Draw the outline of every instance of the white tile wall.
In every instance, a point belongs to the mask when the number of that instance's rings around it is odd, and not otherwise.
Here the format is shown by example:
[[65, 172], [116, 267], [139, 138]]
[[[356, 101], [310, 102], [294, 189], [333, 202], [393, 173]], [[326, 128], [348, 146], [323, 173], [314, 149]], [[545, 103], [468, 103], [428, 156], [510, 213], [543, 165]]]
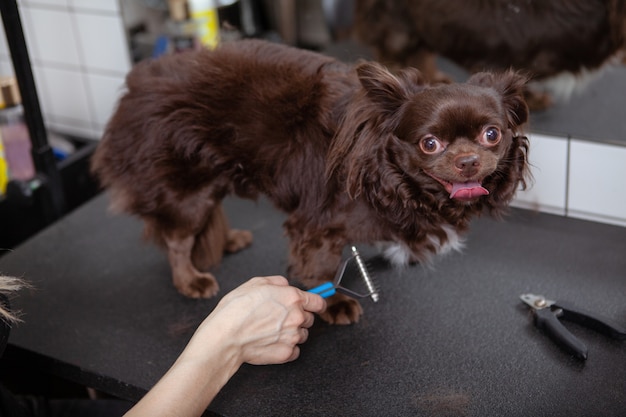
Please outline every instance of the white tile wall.
[[84, 78], [86, 76], [80, 70], [71, 68], [63, 69], [52, 67], [43, 67], [38, 69], [39, 84], [42, 86], [40, 94], [44, 99], [42, 108], [46, 109], [45, 116], [48, 122], [48, 125], [53, 127], [62, 124], [70, 126], [74, 125], [83, 129], [87, 129], [91, 126], [92, 114], [90, 107], [89, 97]]
[[74, 16], [78, 45], [81, 54], [82, 64], [87, 68], [88, 72], [96, 72], [108, 71], [114, 73], [122, 71], [126, 72], [129, 68], [128, 46], [123, 24], [119, 15], [109, 15], [83, 13]]
[[525, 191], [519, 191], [513, 204], [515, 206], [562, 215], [566, 214], [567, 194], [568, 145], [566, 139], [537, 134], [528, 135], [530, 142], [529, 160], [533, 178]]
[[607, 222], [626, 226], [626, 147], [601, 144], [578, 140], [570, 140], [569, 198], [568, 215], [588, 219]]
[[[51, 130], [96, 140], [100, 138], [107, 120], [111, 114], [124, 82], [124, 77], [131, 67], [130, 56], [119, 4], [117, 0], [17, 0], [45, 124]], [[0, 75], [13, 75], [13, 69], [3, 30], [0, 39]]]
[[20, 10], [31, 61], [34, 66], [66, 66], [76, 68], [80, 67], [80, 62], [76, 40], [77, 36], [72, 23], [72, 18], [66, 9], [43, 9], [22, 7]]
[[518, 192], [513, 206], [617, 225], [626, 226], [626, 147], [568, 138], [533, 134], [529, 136], [531, 142], [529, 158], [535, 179], [532, 189]]
[[35, 7], [56, 6], [66, 7], [69, 6], [69, 0], [20, 0], [20, 5]]
[[[67, 0], [68, 3], [73, 6], [74, 9], [81, 12], [88, 11], [105, 11], [119, 13], [120, 9], [120, 4], [115, 0]], [[65, 0], [58, 0], [63, 1]]]
[[[0, 35], [0, 75], [13, 75], [13, 69], [12, 64], [8, 50], [8, 47], [6, 42], [6, 38], [4, 35], [4, 30]], [[0, 25], [1, 28], [1, 22]]]
[[89, 73], [86, 77], [87, 87], [90, 91], [93, 97], [98, 97], [98, 100], [94, 100], [93, 117], [96, 125], [98, 126], [99, 130], [103, 130], [110, 117], [113, 112], [124, 87], [118, 76], [93, 73]]

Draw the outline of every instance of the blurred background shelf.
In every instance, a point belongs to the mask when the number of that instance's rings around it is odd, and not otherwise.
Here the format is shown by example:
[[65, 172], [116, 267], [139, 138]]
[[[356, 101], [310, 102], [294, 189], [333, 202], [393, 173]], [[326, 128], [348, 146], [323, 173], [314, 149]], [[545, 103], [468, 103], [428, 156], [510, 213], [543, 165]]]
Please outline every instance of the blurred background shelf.
[[[39, 175], [29, 182], [15, 181], [9, 183], [6, 196], [0, 197], [0, 256], [14, 248], [27, 239], [57, 220], [58, 218], [48, 218], [45, 213], [48, 208], [48, 191], [45, 177]], [[89, 162], [98, 142], [76, 138], [67, 138], [75, 145], [76, 150], [65, 158], [56, 162], [63, 192], [64, 210], [60, 217], [69, 213], [98, 194], [100, 190], [97, 182], [89, 172]]]

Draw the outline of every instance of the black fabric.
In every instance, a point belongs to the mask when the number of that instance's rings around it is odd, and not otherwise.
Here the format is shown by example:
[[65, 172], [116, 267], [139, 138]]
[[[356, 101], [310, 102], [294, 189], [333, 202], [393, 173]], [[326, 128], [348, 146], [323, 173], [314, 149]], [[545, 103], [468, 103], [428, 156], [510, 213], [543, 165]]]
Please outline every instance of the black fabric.
[[32, 417], [38, 415], [38, 401], [34, 400], [34, 401], [29, 398], [20, 398], [0, 384], [0, 417]]
[[132, 403], [127, 401], [112, 399], [100, 399], [96, 400], [86, 399], [50, 399], [34, 396], [21, 396], [15, 395], [0, 384], [0, 417], [120, 417], [132, 407]]

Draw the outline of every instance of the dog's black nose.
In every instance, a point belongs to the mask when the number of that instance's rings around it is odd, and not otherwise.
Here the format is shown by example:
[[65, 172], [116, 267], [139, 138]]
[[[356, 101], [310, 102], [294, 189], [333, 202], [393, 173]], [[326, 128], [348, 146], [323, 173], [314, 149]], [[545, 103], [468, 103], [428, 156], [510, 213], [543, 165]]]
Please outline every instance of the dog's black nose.
[[461, 175], [467, 177], [471, 177], [475, 175], [479, 170], [480, 164], [479, 156], [475, 154], [464, 154], [457, 156], [454, 160], [454, 164], [456, 168], [460, 171]]

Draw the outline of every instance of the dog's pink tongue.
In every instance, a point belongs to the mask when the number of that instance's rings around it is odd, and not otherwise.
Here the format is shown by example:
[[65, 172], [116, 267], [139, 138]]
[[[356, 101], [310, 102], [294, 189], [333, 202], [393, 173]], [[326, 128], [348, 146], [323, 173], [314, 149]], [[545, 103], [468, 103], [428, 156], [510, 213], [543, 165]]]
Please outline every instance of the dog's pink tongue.
[[449, 197], [461, 200], [470, 200], [483, 195], [488, 195], [489, 191], [483, 187], [482, 187], [480, 183], [475, 181], [470, 181], [463, 183], [453, 183], [452, 189]]

